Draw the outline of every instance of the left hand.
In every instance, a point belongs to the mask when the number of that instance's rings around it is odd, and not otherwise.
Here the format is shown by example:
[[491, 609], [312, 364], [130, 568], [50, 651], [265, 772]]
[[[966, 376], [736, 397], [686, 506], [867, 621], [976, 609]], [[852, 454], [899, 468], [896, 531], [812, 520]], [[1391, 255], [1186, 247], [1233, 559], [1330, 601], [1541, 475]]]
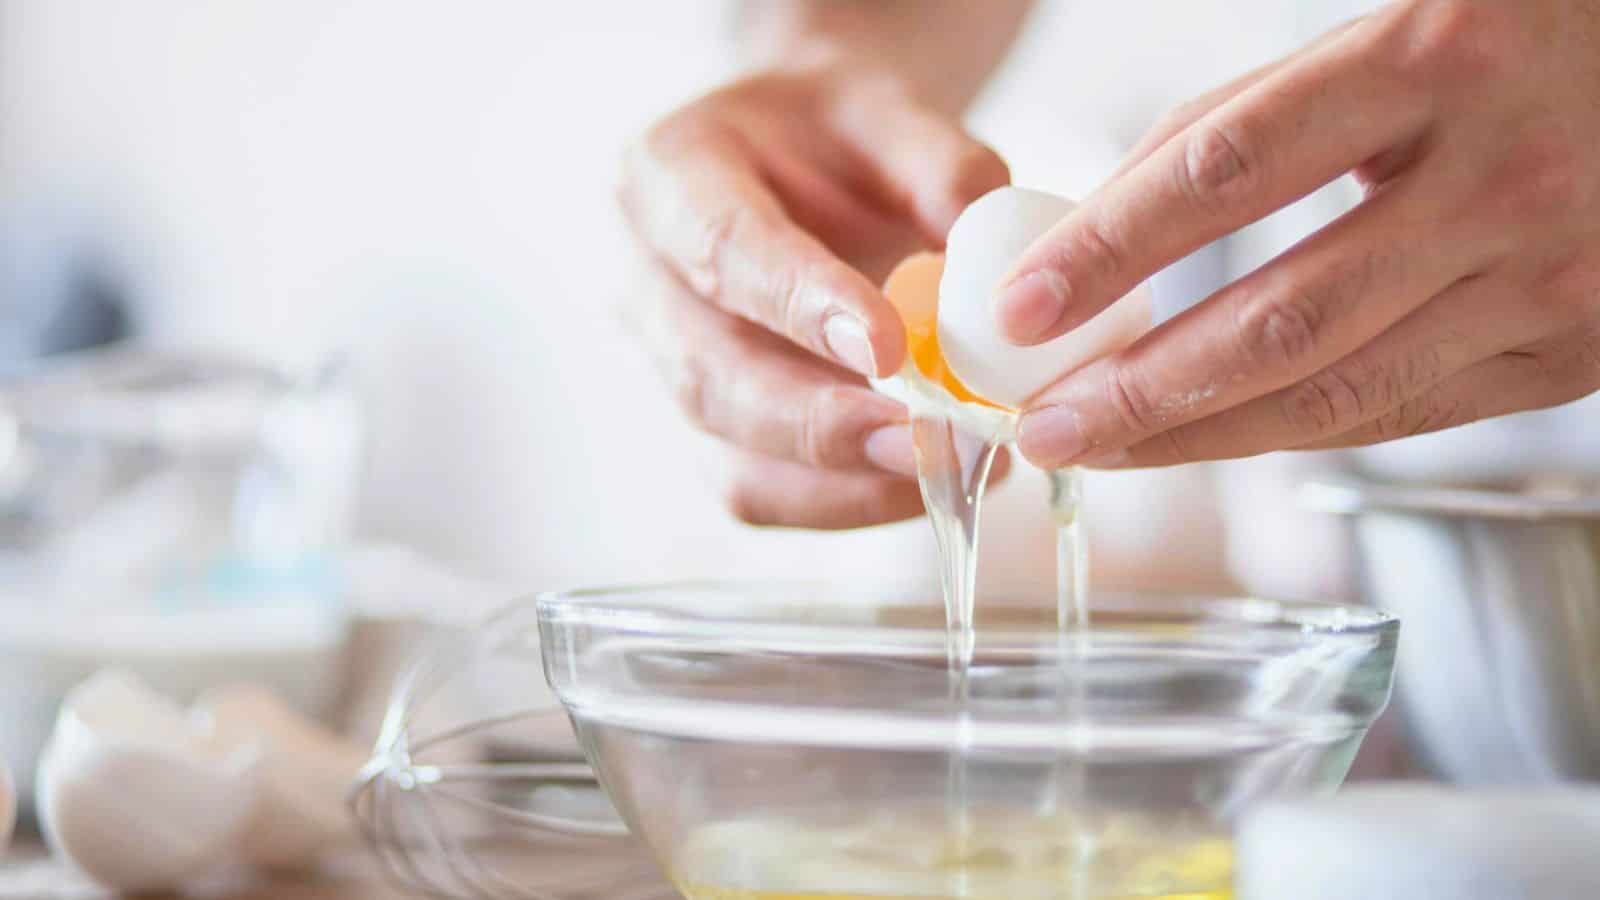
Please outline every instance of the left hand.
[[1123, 351], [1073, 372], [1036, 398], [1022, 420], [1020, 449], [1040, 465], [1146, 466], [1246, 456], [1281, 449], [1363, 445], [1574, 400], [1600, 388], [1600, 0], [1403, 0], [1181, 109], [1138, 148], [1122, 171], [1028, 251], [1008, 279], [996, 307], [1002, 332], [1017, 343], [1038, 343], [1072, 329], [1177, 259], [1350, 173], [1366, 190], [1363, 203], [1258, 270], [1232, 283]]

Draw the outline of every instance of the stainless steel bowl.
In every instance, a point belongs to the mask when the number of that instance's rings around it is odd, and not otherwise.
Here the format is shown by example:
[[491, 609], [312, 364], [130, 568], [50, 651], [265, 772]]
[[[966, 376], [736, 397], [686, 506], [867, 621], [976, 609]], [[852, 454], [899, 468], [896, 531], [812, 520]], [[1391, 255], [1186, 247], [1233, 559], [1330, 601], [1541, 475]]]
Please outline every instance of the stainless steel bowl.
[[1414, 739], [1421, 761], [1439, 776], [1470, 784], [1541, 783], [1600, 779], [1600, 493], [1580, 484], [1497, 490], [1404, 486], [1346, 479], [1306, 484], [1301, 500], [1312, 508], [1349, 517], [1369, 602], [1405, 620], [1397, 668], [1397, 705]]

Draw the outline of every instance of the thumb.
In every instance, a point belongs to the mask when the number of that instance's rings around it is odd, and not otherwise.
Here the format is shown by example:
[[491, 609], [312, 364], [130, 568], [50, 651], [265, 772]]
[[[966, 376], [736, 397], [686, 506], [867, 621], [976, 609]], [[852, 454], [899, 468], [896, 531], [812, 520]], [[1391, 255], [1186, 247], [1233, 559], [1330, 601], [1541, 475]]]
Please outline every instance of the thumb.
[[1009, 167], [996, 152], [967, 133], [956, 120], [897, 92], [869, 92], [867, 97], [843, 106], [839, 126], [846, 139], [870, 168], [886, 200], [909, 215], [917, 227], [934, 246], [942, 246], [952, 224], [965, 207], [987, 192], [1010, 183]]

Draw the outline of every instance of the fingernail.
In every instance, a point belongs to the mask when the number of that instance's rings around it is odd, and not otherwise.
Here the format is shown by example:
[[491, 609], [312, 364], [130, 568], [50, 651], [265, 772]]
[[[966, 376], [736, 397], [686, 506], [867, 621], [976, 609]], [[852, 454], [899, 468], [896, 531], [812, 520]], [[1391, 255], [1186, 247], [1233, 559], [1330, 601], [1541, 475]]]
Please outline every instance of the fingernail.
[[910, 425], [904, 424], [879, 427], [869, 433], [864, 444], [864, 452], [868, 461], [879, 468], [894, 474], [916, 478], [917, 472]]
[[1074, 462], [1089, 449], [1078, 414], [1067, 406], [1057, 405], [1039, 408], [1024, 415], [1019, 425], [1018, 446], [1029, 460], [1042, 466], [1059, 467]]
[[1068, 286], [1065, 277], [1055, 271], [1046, 269], [1033, 272], [1007, 284], [1002, 290], [997, 303], [997, 324], [1002, 335], [1014, 343], [1026, 343], [1036, 341], [1061, 319], [1067, 308]]
[[830, 353], [838, 362], [847, 367], [870, 377], [876, 377], [875, 359], [865, 326], [853, 316], [843, 313], [832, 314], [825, 322], [823, 329], [824, 341]]

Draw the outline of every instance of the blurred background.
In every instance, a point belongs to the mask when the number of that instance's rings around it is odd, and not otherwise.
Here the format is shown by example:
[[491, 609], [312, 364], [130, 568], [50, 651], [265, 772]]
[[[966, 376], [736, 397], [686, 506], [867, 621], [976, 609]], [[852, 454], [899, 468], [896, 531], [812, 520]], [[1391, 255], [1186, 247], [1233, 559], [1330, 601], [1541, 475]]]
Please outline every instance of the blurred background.
[[[629, 255], [611, 197], [622, 146], [655, 116], [705, 89], [733, 68], [731, 4], [628, 4], [626, 16], [605, 4], [399, 4], [361, 1], [213, 4], [163, 0], [147, 5], [11, 0], [0, 5], [0, 174], [6, 314], [32, 330], [6, 329], [14, 355], [124, 330], [149, 347], [206, 348], [300, 372], [343, 354], [360, 389], [368, 439], [354, 522], [361, 536], [403, 543], [448, 562], [525, 587], [719, 571], [777, 574], [814, 572], [818, 559], [861, 570], [932, 546], [917, 523], [850, 535], [766, 534], [733, 525], [703, 470], [719, 465], [717, 449], [685, 429], [618, 315], [629, 294]], [[1059, 83], [1061, 53], [1026, 43], [976, 114], [977, 128], [1014, 161], [1020, 181], [1081, 195], [1115, 160], [1116, 144], [1100, 133], [1074, 132], [1058, 101], [1007, 83]], [[1184, 577], [1219, 584], [1219, 528], [1170, 529], [1103, 513], [1101, 569], [1106, 578]], [[1014, 534], [989, 545], [1036, 558], [1051, 538], [1034, 511], [1043, 480], [1031, 476], [996, 500], [995, 520], [1023, 516]], [[1140, 508], [1147, 480], [1134, 477], [1127, 490], [1091, 492], [1094, 502]], [[1119, 109], [1117, 129], [1134, 134], [1155, 110]], [[652, 442], [649, 458], [633, 452], [641, 435]]]
[[[732, 4], [455, 2], [0, 0], [0, 362], [11, 386], [0, 431], [0, 500], [6, 517], [0, 600], [0, 753], [25, 775], [62, 691], [99, 663], [127, 661], [177, 696], [194, 694], [222, 669], [267, 680], [309, 709], [342, 703], [370, 725], [377, 674], [348, 675], [347, 648], [382, 656], [387, 643], [350, 634], [351, 623], [467, 619], [531, 589], [694, 575], [875, 575], [935, 585], [932, 535], [921, 521], [840, 535], [747, 529], [726, 516], [714, 486], [719, 448], [688, 430], [623, 325], [633, 261], [611, 196], [623, 145], [652, 120], [734, 72]], [[1295, 4], [1236, 31], [1231, 53], [1215, 53], [1198, 21], [1216, 14], [1207, 4], [1166, 4], [1138, 41], [1113, 41], [1121, 4], [1049, 3], [971, 116], [974, 129], [1011, 161], [1018, 183], [1082, 196], [1177, 94], [1165, 88], [1175, 53], [1195, 67], [1184, 91], [1282, 54], [1286, 35], [1321, 31]], [[1093, 476], [1087, 493], [1099, 587], [1261, 591], [1293, 597], [1358, 597], [1351, 537], [1341, 521], [1298, 509], [1292, 491], [1306, 474], [1355, 464], [1341, 459], [1293, 457], [1164, 472]], [[1499, 459], [1545, 460], [1569, 475], [1597, 457], [1592, 404], [1581, 410], [1370, 453], [1360, 466], [1432, 482], [1505, 478]], [[1053, 577], [1053, 541], [1038, 473], [1021, 471], [990, 502], [984, 546], [988, 589], [1037, 589]], [[1338, 185], [1211, 255], [1168, 274], [1157, 295], [1177, 307], [1202, 295], [1220, 271], [1249, 269], [1351, 201]], [[1596, 765], [1586, 732], [1564, 730], [1565, 764], [1541, 767], [1537, 749], [1511, 748], [1500, 772], [1557, 774]], [[1530, 735], [1574, 719], [1554, 705], [1517, 726]], [[1563, 673], [1518, 682], [1533, 696]], [[1450, 774], [1474, 773], [1469, 746]]]
[[633, 352], [619, 353], [620, 243], [611, 211], [617, 148], [651, 114], [690, 94], [713, 76], [720, 32], [715, 8], [703, 18], [641, 6], [622, 23], [602, 6], [471, 3], [445, 10], [432, 4], [290, 2], [217, 5], [9, 2], [0, 7], [0, 188], [5, 198], [7, 303], [18, 309], [114, 298], [127, 327], [148, 345], [225, 351], [296, 371], [342, 352], [357, 363], [371, 438], [357, 516], [360, 530], [536, 586], [561, 578], [628, 578], [667, 566], [696, 535], [635, 537], [648, 516], [617, 514], [699, 499], [663, 462], [626, 459], [619, 436], [669, 431], [672, 414], [640, 389], [652, 383]]
[[[722, 449], [688, 428], [625, 325], [634, 257], [612, 198], [624, 145], [654, 119], [733, 74], [737, 67], [736, 3], [652, 4], [278, 0], [266, 2], [0, 0], [0, 371], [7, 383], [0, 437], [0, 754], [17, 774], [24, 803], [63, 696], [102, 666], [120, 666], [181, 703], [223, 681], [252, 680], [365, 741], [375, 729], [393, 673], [438, 624], [461, 624], [534, 589], [676, 577], [860, 575], [937, 587], [932, 533], [922, 521], [836, 535], [746, 528], [727, 515], [716, 485]], [[1037, 23], [973, 113], [973, 127], [1011, 160], [1020, 183], [1080, 196], [1101, 179], [1164, 101], [1048, 87], [1159, 72], [1165, 53], [1205, 50], [1181, 14], [1152, 42], [1116, 47], [1094, 37], [1120, 26], [1096, 4], [1041, 4]], [[1099, 585], [1223, 590], [1234, 584], [1213, 472], [1189, 471], [1094, 477], [1089, 492]], [[1044, 477], [1020, 470], [987, 505], [984, 589], [1048, 594], [1055, 570]], [[1329, 596], [1347, 587], [1316, 575], [1295, 590]], [[1269, 28], [1248, 52], [1263, 59], [1277, 51]]]

